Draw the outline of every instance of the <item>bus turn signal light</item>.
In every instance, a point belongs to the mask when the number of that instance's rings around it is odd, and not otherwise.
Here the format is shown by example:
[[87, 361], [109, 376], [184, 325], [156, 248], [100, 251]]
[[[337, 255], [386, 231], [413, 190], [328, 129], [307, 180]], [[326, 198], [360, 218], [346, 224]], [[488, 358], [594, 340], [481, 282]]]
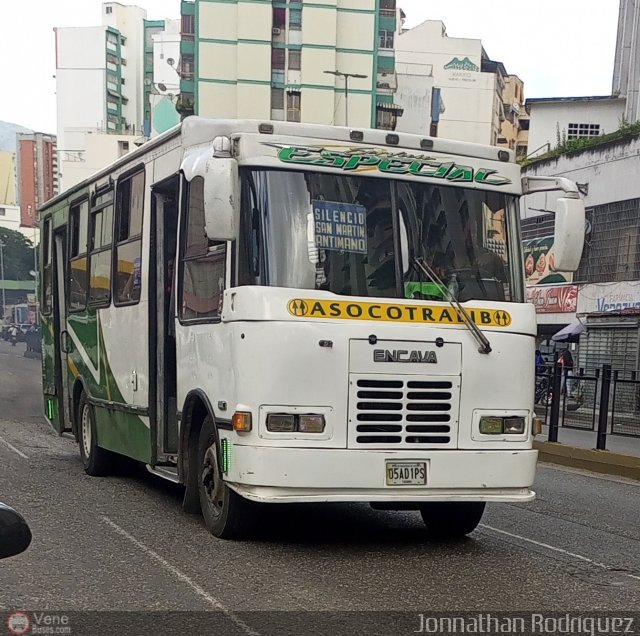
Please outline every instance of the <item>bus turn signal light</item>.
[[232, 426], [234, 431], [239, 432], [248, 432], [252, 430], [252, 422], [251, 413], [243, 412], [237, 412], [233, 414], [232, 422]]

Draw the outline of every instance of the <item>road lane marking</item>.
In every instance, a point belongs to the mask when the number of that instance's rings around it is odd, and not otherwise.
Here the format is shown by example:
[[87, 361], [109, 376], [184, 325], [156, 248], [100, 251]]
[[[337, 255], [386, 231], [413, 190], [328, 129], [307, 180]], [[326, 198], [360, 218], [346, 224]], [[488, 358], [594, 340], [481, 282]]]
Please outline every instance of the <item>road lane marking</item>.
[[258, 632], [253, 629], [248, 625], [231, 610], [228, 609], [224, 604], [214, 597], [209, 594], [189, 577], [167, 561], [157, 553], [118, 525], [108, 517], [103, 515], [102, 520], [114, 530], [118, 534], [125, 538], [133, 544], [141, 551], [154, 560], [171, 573], [181, 581], [189, 586], [203, 599], [214, 608], [224, 614], [236, 625], [244, 632], [250, 636], [260, 636]]
[[[589, 558], [549, 544], [541, 542], [513, 533], [484, 524], [479, 524], [479, 527], [504, 535], [544, 548], [551, 551], [557, 552], [597, 567], [611, 571], [620, 571], [620, 568], [615, 568], [606, 564], [593, 560]], [[619, 572], [623, 575], [636, 580], [640, 580], [640, 576], [624, 572]]]
[[0, 437], [0, 442], [4, 443], [7, 447], [23, 458], [25, 459], [29, 459], [29, 457], [21, 451], [15, 447], [7, 441], [4, 438]]

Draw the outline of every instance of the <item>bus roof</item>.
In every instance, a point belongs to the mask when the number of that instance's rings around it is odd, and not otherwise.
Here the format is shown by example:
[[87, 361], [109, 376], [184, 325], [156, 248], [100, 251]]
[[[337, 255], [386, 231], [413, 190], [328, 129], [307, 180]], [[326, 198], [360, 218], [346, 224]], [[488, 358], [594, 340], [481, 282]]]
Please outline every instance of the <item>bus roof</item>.
[[180, 124], [142, 145], [135, 150], [123, 156], [88, 178], [46, 202], [41, 206], [40, 210], [45, 210], [68, 197], [107, 176], [117, 168], [133, 163], [177, 136], [182, 136], [182, 144], [186, 148], [212, 143], [216, 137], [243, 134], [256, 134], [288, 136], [319, 141], [363, 145], [367, 146], [396, 148], [400, 151], [405, 150], [429, 152], [511, 163], [516, 162], [512, 151], [494, 146], [374, 129], [344, 127], [277, 121], [209, 119], [193, 116], [187, 118]]

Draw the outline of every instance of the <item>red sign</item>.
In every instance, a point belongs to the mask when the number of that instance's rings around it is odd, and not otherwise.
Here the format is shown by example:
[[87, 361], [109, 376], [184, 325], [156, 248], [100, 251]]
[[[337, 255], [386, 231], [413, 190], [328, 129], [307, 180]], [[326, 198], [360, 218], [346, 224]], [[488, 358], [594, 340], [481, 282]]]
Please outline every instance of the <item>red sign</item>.
[[565, 286], [539, 286], [527, 288], [527, 301], [533, 303], [536, 309], [536, 313], [548, 314], [551, 313], [576, 313], [577, 305], [578, 287], [574, 285], [567, 285]]

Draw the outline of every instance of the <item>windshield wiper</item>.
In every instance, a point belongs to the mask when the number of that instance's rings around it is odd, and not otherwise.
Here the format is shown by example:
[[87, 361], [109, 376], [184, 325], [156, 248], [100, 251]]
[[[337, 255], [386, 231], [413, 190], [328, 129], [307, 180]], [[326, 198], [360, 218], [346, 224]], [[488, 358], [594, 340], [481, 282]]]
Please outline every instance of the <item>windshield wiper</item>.
[[426, 262], [423, 258], [414, 257], [413, 262], [424, 274], [430, 278], [432, 282], [440, 287], [448, 301], [462, 319], [466, 327], [469, 329], [479, 345], [478, 351], [483, 354], [489, 354], [492, 350], [491, 346], [489, 341], [456, 298], [435, 272]]

